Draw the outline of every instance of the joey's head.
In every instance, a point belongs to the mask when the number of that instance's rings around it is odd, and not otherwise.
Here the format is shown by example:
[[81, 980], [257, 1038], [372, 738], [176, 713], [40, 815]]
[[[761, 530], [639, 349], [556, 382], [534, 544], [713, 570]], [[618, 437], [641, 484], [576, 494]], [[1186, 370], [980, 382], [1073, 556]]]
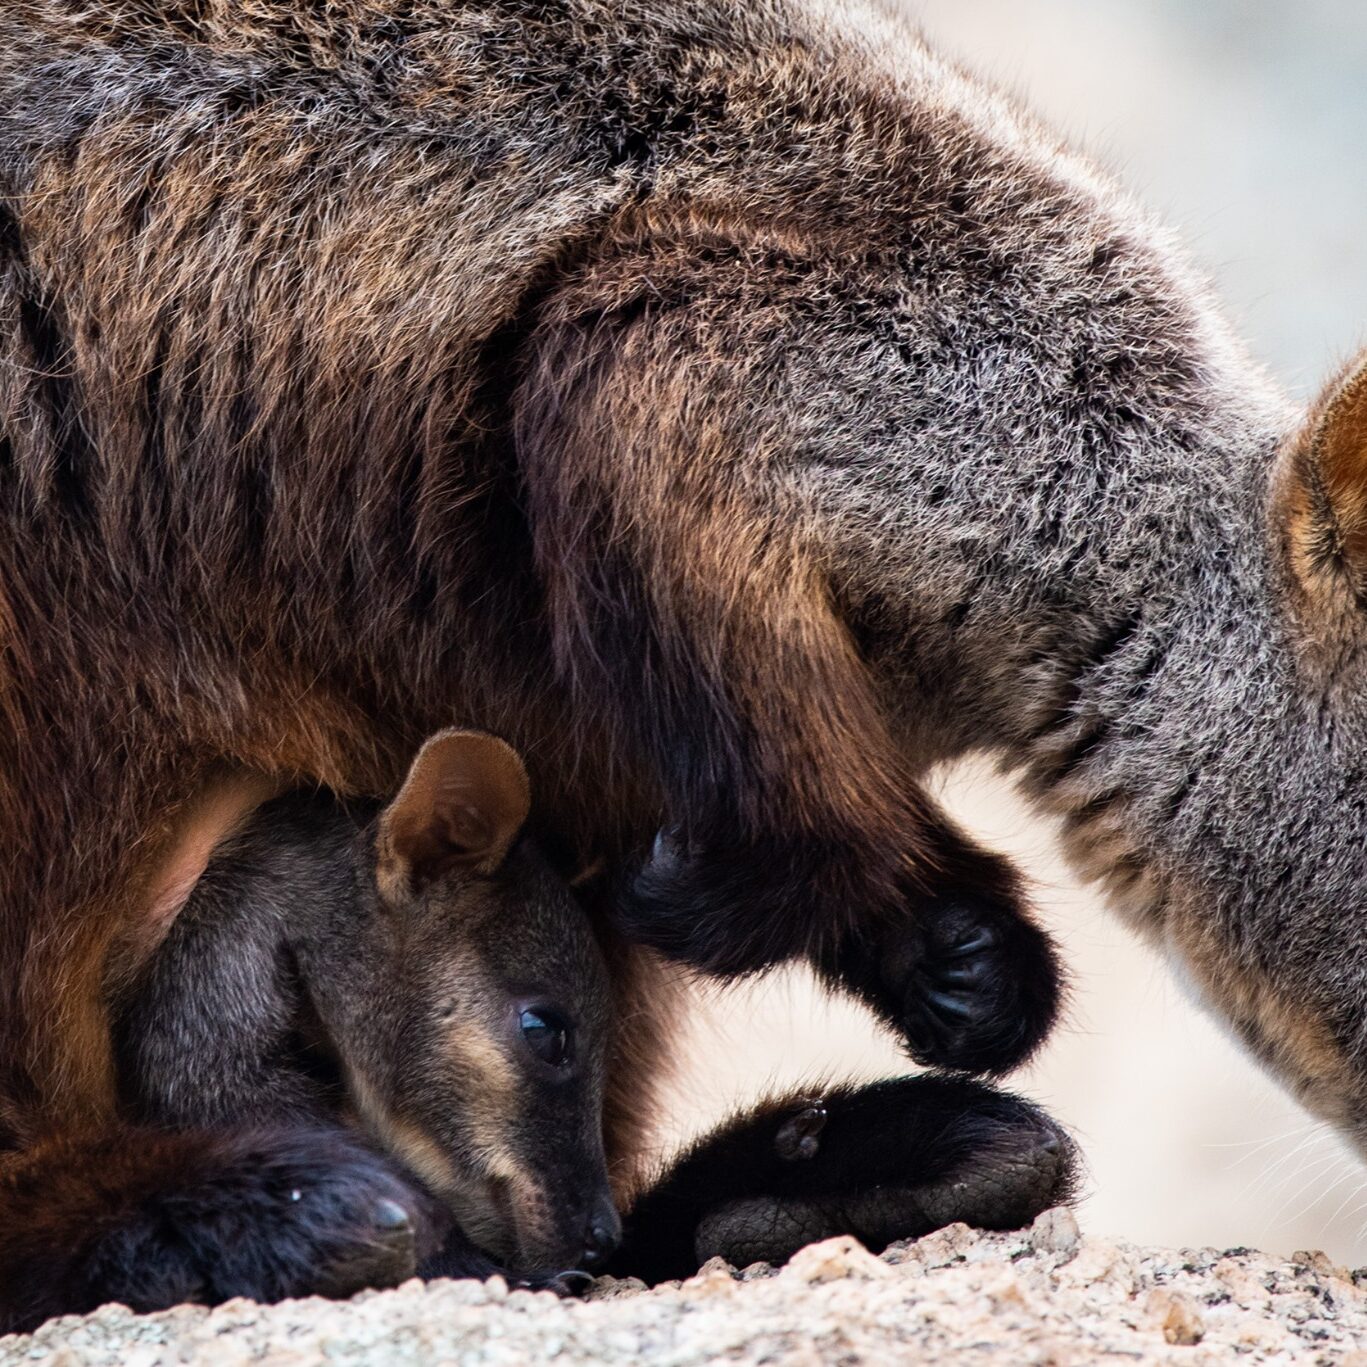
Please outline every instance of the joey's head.
[[591, 1266], [612, 1250], [621, 1229], [608, 1189], [602, 1130], [602, 1103], [610, 1016], [607, 971], [586, 913], [522, 832], [530, 806], [529, 780], [518, 756], [503, 742], [478, 732], [446, 731], [425, 742], [397, 796], [363, 834], [357, 919], [334, 947], [333, 958], [349, 959], [326, 975], [317, 1006], [359, 1113], [375, 1134], [449, 1204], [466, 1235], [515, 1270], [529, 1272]]

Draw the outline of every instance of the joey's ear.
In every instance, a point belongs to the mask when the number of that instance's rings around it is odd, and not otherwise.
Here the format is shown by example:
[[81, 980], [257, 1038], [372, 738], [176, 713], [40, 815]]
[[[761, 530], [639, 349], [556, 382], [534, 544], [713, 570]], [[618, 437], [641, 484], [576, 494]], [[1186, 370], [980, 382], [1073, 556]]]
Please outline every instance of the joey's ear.
[[502, 863], [527, 818], [530, 807], [530, 785], [524, 765], [515, 751], [498, 738], [480, 732], [447, 730], [430, 737], [421, 748], [396, 799], [381, 814], [377, 836], [378, 874], [381, 890], [392, 896], [411, 892], [452, 869], [461, 868], [480, 874], [491, 874]]
[[1361, 596], [1367, 596], [1367, 353], [1362, 354], [1328, 386], [1285, 452], [1278, 490], [1278, 516], [1284, 527], [1293, 571], [1306, 589], [1312, 591], [1337, 578]]

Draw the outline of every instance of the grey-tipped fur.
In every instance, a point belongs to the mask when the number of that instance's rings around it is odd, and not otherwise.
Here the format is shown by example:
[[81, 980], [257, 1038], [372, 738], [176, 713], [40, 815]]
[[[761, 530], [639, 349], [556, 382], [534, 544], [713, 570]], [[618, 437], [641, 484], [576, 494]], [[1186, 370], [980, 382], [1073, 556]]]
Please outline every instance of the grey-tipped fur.
[[[379, 793], [408, 744], [457, 711], [510, 736], [532, 759], [554, 825], [623, 866], [666, 824], [686, 857], [637, 870], [623, 908], [635, 931], [695, 962], [735, 972], [805, 953], [912, 1030], [924, 926], [960, 893], [999, 927], [1021, 911], [1009, 873], [953, 830], [915, 784], [931, 760], [987, 748], [1066, 824], [1071, 853], [1310, 1105], [1360, 1136], [1367, 1097], [1362, 621], [1351, 609], [1303, 610], [1273, 464], [1297, 417], [1238, 348], [1179, 252], [1132, 203], [1005, 101], [937, 59], [882, 13], [775, 0], [232, 3], [228, 0], [21, 0], [0, 14], [3, 390], [0, 628], [13, 643], [0, 693], [0, 932], [24, 982], [0, 1002], [0, 1079], [10, 1118], [107, 1110], [101, 983], [107, 948], [139, 913], [129, 863], [222, 759]], [[1046, 992], [1030, 1032], [975, 1052], [940, 1029], [933, 1056], [1006, 1067], [1037, 1041], [1053, 1012]]]

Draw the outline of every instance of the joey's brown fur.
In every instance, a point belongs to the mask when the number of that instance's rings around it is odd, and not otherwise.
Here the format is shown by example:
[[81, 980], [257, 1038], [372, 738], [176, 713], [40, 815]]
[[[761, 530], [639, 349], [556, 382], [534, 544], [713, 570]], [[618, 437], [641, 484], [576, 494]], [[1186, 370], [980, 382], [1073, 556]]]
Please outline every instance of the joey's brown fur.
[[[612, 1252], [618, 1228], [603, 1151], [602, 1097], [614, 1023], [612, 988], [589, 916], [522, 831], [531, 807], [528, 779], [517, 755], [496, 737], [449, 730], [426, 740], [392, 802], [343, 805], [324, 793], [294, 793], [260, 807], [240, 833], [220, 844], [161, 945], [127, 993], [117, 1019], [121, 1086], [131, 1118], [143, 1125], [189, 1130], [334, 1123], [347, 1112], [455, 1215], [457, 1228], [447, 1240], [442, 1270], [490, 1271], [492, 1256], [516, 1274], [549, 1276]], [[528, 1028], [559, 1039], [552, 1059], [529, 1043]]]
[[228, 764], [277, 781], [320, 780], [345, 793], [383, 793], [420, 737], [458, 715], [506, 735], [526, 756], [551, 829], [575, 855], [601, 851], [620, 880], [620, 924], [675, 957], [727, 974], [802, 955], [891, 1020], [921, 1058], [980, 1070], [1010, 1067], [1047, 1031], [1057, 999], [1056, 967], [1005, 863], [956, 832], [917, 786], [932, 761], [989, 748], [1063, 824], [1070, 853], [1312, 1107], [1367, 1136], [1366, 831], [1361, 422], [1355, 371], [1304, 422], [1247, 359], [1165, 232], [1054, 137], [870, 9], [804, 0], [480, 1], [19, 0], [0, 13], [0, 423], [0, 627], [6, 643], [0, 692], [0, 962], [18, 965], [0, 1001], [0, 1091], [14, 1140], [112, 1113], [106, 1000], [150, 938], [140, 921], [197, 836], [191, 819]]

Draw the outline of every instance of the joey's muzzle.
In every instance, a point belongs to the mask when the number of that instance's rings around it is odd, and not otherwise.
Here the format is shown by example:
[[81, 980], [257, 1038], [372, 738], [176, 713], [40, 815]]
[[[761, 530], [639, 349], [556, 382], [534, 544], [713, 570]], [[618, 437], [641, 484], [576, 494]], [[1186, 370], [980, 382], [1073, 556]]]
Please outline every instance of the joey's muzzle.
[[516, 1235], [516, 1252], [512, 1259], [517, 1271], [527, 1273], [547, 1273], [577, 1269], [591, 1271], [603, 1266], [621, 1242], [622, 1224], [604, 1177], [585, 1191], [562, 1199], [536, 1181], [522, 1180], [507, 1184], [508, 1209]]
[[622, 1231], [621, 1218], [609, 1194], [604, 1193], [595, 1208], [591, 1209], [584, 1234], [584, 1254], [580, 1265], [590, 1271], [596, 1270], [605, 1264], [621, 1243]]

